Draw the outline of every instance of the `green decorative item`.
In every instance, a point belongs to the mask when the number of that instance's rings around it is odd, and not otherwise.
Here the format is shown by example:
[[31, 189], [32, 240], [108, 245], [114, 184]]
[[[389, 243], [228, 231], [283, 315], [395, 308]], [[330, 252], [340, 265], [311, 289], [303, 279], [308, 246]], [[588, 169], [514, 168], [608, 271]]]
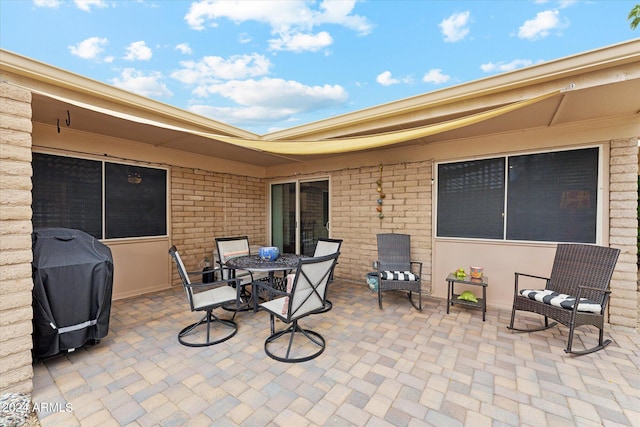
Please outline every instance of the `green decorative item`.
[[462, 300], [477, 303], [478, 301], [477, 297], [470, 291], [465, 291], [457, 297], [459, 298], [457, 299]]

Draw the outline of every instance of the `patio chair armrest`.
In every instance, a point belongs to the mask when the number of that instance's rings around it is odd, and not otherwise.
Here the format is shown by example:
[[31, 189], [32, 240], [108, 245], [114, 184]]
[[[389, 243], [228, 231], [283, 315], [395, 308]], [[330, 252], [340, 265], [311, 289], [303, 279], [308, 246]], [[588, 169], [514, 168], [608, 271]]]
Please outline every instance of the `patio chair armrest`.
[[188, 284], [187, 286], [194, 288], [214, 288], [222, 286], [228, 286], [233, 284], [233, 282], [238, 283], [242, 281], [239, 279], [220, 279], [222, 280], [217, 280], [213, 282], [207, 283], [197, 282]]
[[519, 277], [522, 276], [531, 278], [536, 279], [545, 280], [545, 289], [548, 284], [549, 284], [550, 278], [536, 275], [529, 274], [525, 273], [515, 272], [514, 293], [518, 295], [519, 287], [518, 285], [519, 281]]
[[188, 274], [190, 276], [194, 276], [201, 275], [207, 273], [214, 273], [221, 270], [220, 268], [216, 267], [215, 268], [211, 267], [206, 270], [187, 271], [186, 274]]
[[417, 266], [418, 274], [419, 278], [422, 274], [422, 269], [423, 263], [419, 261], [410, 261], [410, 264], [413, 270], [414, 266]]
[[600, 292], [606, 294], [611, 294], [611, 290], [607, 289], [604, 290], [599, 288], [587, 286], [578, 286], [579, 291], [579, 295], [578, 295], [579, 297], [582, 289], [596, 291], [596, 292]]

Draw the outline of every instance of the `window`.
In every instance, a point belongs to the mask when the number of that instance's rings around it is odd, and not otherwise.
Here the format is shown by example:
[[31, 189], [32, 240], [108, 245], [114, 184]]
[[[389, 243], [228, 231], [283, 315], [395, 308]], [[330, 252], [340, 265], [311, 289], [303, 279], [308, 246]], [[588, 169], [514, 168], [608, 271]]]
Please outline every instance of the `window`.
[[48, 227], [60, 227], [80, 229], [99, 239], [157, 236], [167, 235], [167, 170], [161, 169], [35, 153], [33, 157], [33, 186], [32, 195], [33, 223], [35, 228]]
[[438, 184], [437, 235], [441, 237], [456, 237], [540, 241], [596, 243], [598, 170], [599, 148], [585, 149], [513, 156], [444, 164], [438, 164]]

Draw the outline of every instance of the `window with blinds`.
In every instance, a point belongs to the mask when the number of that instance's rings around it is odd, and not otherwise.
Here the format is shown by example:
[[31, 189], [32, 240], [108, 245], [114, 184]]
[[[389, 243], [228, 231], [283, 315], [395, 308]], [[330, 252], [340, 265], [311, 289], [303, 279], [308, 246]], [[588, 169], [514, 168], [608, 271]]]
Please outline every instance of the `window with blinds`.
[[443, 164], [438, 164], [437, 215], [437, 236], [442, 237], [456, 237], [538, 241], [596, 243], [599, 148], [584, 149], [512, 156]]
[[57, 227], [80, 229], [99, 239], [127, 238], [157, 236], [167, 235], [167, 171], [162, 169], [37, 153], [33, 153], [33, 170], [32, 208], [34, 228]]

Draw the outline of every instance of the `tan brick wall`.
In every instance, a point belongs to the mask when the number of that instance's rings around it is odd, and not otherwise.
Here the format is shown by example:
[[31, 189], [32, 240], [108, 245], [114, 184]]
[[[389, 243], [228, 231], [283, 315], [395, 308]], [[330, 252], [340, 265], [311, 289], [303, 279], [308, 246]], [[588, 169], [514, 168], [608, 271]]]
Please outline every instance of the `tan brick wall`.
[[638, 155], [637, 138], [611, 141], [610, 163], [610, 245], [620, 249], [621, 253], [611, 283], [611, 298], [609, 310], [610, 315], [609, 320], [610, 324], [620, 326], [635, 328], [640, 330], [640, 290], [638, 282], [637, 257], [637, 193]]
[[33, 388], [32, 379], [33, 375], [31, 350], [32, 316], [32, 291], [31, 264], [32, 259], [31, 242], [31, 178], [32, 174], [31, 161], [31, 92], [6, 83], [0, 82], [0, 394], [11, 392], [31, 393]]
[[[384, 165], [381, 174], [379, 166], [349, 169], [332, 172], [331, 181], [331, 237], [344, 239], [339, 262], [335, 272], [336, 278], [365, 282], [366, 273], [372, 271], [372, 262], [377, 259], [376, 234], [391, 232], [405, 233], [411, 235], [412, 258], [423, 262], [423, 290], [429, 293], [431, 276], [432, 226], [431, 161], [424, 162]], [[385, 195], [382, 207], [383, 219], [379, 219], [376, 209], [379, 196], [377, 189], [379, 178], [382, 182], [382, 191]]]
[[[200, 265], [206, 255], [211, 256], [215, 248], [215, 237], [248, 235], [251, 245], [265, 245], [267, 220], [266, 203], [266, 185], [263, 179], [224, 174], [194, 169], [173, 167], [171, 171], [171, 229], [172, 242], [179, 250], [187, 269], [194, 270]], [[172, 283], [180, 283], [174, 267]]]

